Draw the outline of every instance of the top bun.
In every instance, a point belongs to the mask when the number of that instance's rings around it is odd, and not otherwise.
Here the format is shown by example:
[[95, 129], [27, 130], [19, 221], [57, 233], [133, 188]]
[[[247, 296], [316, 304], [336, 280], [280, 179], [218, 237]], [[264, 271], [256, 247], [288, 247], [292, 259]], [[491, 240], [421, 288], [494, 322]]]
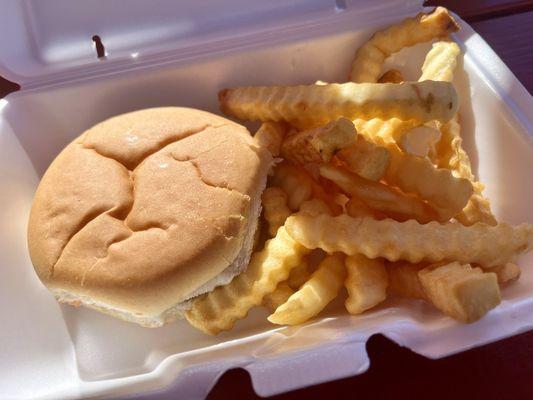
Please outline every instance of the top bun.
[[256, 145], [246, 128], [226, 119], [206, 112], [185, 108], [169, 107], [142, 110], [113, 117], [89, 129], [67, 146], [52, 163], [43, 177], [35, 195], [28, 226], [28, 243], [32, 262], [41, 280], [62, 301], [77, 305], [83, 304], [147, 326], [159, 326], [179, 315], [179, 304], [193, 295], [210, 290], [217, 284], [216, 278], [231, 266], [227, 281], [248, 263], [260, 207], [260, 197], [272, 159], [270, 153]]

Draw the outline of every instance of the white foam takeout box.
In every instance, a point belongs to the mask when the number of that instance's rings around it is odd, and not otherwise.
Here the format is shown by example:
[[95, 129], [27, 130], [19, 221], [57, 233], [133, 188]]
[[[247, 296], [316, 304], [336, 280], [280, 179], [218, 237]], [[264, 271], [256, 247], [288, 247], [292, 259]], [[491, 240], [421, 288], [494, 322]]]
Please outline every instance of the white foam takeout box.
[[[421, 11], [423, 2], [402, 0], [372, 1], [307, 0], [251, 2], [245, 0], [215, 1], [69, 1], [3, 0], [0, 15], [0, 75], [21, 84], [22, 89], [0, 100], [0, 363], [0, 398], [78, 398], [83, 397], [204, 398], [223, 371], [240, 366], [250, 373], [256, 393], [265, 396], [364, 372], [370, 364], [364, 347], [369, 336], [378, 332], [426, 357], [439, 358], [531, 329], [533, 322], [533, 254], [522, 258], [523, 278], [503, 290], [503, 303], [479, 322], [463, 326], [421, 302], [392, 299], [364, 316], [352, 317], [342, 311], [342, 303], [333, 304], [323, 316], [304, 325], [291, 328], [275, 327], [266, 322], [266, 311], [258, 307], [230, 332], [214, 337], [203, 335], [182, 321], [157, 329], [147, 329], [88, 310], [58, 305], [33, 272], [26, 245], [26, 225], [33, 195], [42, 173], [64, 145], [87, 128], [108, 117], [140, 108], [168, 105], [187, 106], [218, 112], [217, 93], [220, 88], [242, 85], [293, 84], [345, 80], [356, 48], [374, 31]], [[512, 223], [533, 222], [533, 193], [532, 98], [487, 44], [461, 19], [462, 30], [454, 36], [466, 54], [456, 75], [465, 145], [499, 219]], [[402, 68], [407, 79], [416, 80], [428, 43], [401, 52], [391, 60]], [[107, 51], [107, 59], [97, 60], [92, 35], [99, 35]]]

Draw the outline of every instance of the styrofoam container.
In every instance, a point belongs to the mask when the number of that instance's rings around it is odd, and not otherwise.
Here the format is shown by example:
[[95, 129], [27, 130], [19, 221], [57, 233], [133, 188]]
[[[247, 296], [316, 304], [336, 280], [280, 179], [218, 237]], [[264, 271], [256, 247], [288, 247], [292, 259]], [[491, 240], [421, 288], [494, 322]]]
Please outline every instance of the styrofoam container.
[[[190, 106], [217, 112], [217, 90], [230, 86], [311, 83], [317, 80], [344, 82], [355, 50], [372, 32], [422, 10], [422, 1], [345, 1], [305, 0], [257, 2], [242, 1], [134, 1], [122, 2], [49, 0], [45, 2], [4, 0], [0, 17], [0, 74], [21, 84], [23, 89], [0, 100], [0, 398], [47, 398], [114, 397], [195, 399], [205, 397], [218, 378], [228, 368], [242, 367], [249, 371], [257, 394], [264, 396], [361, 373], [370, 365], [364, 346], [370, 335], [378, 332], [426, 357], [439, 358], [533, 328], [533, 254], [522, 258], [523, 275], [519, 281], [504, 289], [502, 304], [477, 323], [463, 326], [421, 302], [391, 299], [373, 311], [354, 318], [343, 312], [341, 300], [331, 306], [321, 317], [299, 327], [286, 328], [269, 325], [261, 308], [256, 309], [230, 332], [209, 338], [181, 321], [158, 329], [147, 329], [88, 310], [59, 305], [34, 274], [26, 247], [26, 225], [34, 191], [48, 164], [68, 142], [90, 126], [110, 116], [141, 108], [168, 105]], [[533, 194], [532, 98], [492, 50], [468, 25], [459, 19], [462, 29], [455, 37], [465, 54], [454, 80], [461, 99], [460, 115], [465, 145], [498, 218], [511, 223], [533, 222]], [[388, 63], [401, 66], [407, 78], [415, 80], [429, 43], [400, 52]], [[91, 37], [99, 34], [107, 50], [107, 60], [97, 60]]]

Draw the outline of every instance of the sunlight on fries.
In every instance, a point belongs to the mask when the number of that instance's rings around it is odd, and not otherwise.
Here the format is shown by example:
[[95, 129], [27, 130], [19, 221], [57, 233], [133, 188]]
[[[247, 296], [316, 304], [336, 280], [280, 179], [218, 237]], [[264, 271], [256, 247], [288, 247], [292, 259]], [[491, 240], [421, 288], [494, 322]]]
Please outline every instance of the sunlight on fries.
[[[350, 315], [365, 313], [388, 298], [402, 297], [421, 304], [426, 303], [458, 321], [468, 323], [478, 320], [500, 303], [500, 288], [520, 278], [520, 270], [515, 259], [533, 248], [533, 226], [528, 224], [514, 226], [497, 222], [483, 193], [484, 186], [475, 179], [469, 157], [462, 144], [457, 94], [452, 83], [462, 50], [448, 35], [460, 28], [446, 8], [438, 7], [431, 12], [419, 14], [377, 32], [356, 51], [348, 83], [329, 83], [318, 80], [312, 85], [288, 86], [240, 87], [222, 90], [218, 96], [223, 113], [245, 120], [263, 122], [254, 137], [256, 145], [268, 149], [277, 160], [262, 197], [262, 221], [267, 223], [270, 240], [253, 253], [248, 268], [229, 283], [194, 299], [185, 317], [191, 324], [206, 333], [215, 334], [229, 329], [253, 307], [262, 305], [270, 311], [269, 322], [280, 325], [297, 325], [315, 317], [346, 288], [345, 308]], [[383, 71], [385, 59], [407, 47], [434, 40], [424, 60], [418, 82], [405, 82], [400, 66]]]

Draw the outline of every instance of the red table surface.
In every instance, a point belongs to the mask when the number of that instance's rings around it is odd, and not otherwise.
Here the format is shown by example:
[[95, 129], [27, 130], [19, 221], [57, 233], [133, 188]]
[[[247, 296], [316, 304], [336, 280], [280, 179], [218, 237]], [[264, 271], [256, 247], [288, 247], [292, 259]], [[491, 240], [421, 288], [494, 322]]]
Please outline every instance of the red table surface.
[[[370, 368], [364, 374], [314, 386], [272, 397], [279, 400], [341, 398], [378, 399], [402, 398], [423, 399], [533, 399], [533, 331], [438, 360], [429, 360], [395, 344], [381, 335], [372, 336], [366, 345], [371, 362]], [[446, 1], [427, 1], [427, 5], [444, 5], [464, 18], [481, 34], [529, 91], [533, 90], [533, 1], [491, 0], [450, 0]], [[208, 395], [208, 400], [229, 399], [259, 399], [252, 389], [249, 375], [243, 370], [238, 369], [226, 372]], [[17, 89], [19, 86], [0, 77], [0, 98]]]

